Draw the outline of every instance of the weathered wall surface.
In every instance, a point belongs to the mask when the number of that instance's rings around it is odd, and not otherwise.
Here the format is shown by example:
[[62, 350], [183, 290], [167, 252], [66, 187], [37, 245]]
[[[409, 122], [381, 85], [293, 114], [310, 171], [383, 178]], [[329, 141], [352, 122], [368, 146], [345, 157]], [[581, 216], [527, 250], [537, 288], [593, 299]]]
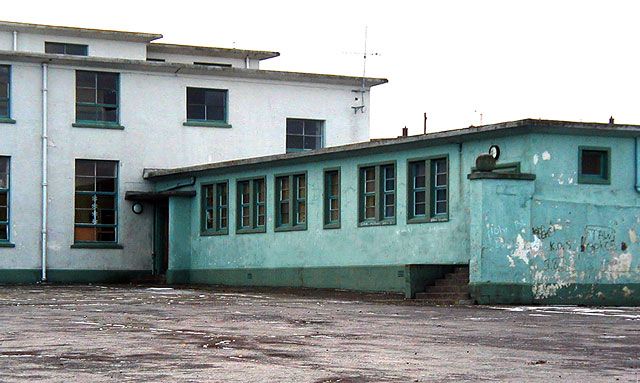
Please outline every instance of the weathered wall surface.
[[[472, 205], [482, 207], [474, 216], [472, 227], [472, 281], [479, 301], [486, 303], [573, 303], [596, 304], [640, 304], [640, 266], [637, 233], [640, 228], [640, 198], [634, 188], [634, 176], [635, 156], [633, 139], [590, 137], [534, 135], [532, 139], [533, 146], [544, 150], [532, 150], [527, 161], [537, 176], [536, 181], [472, 180]], [[578, 184], [578, 148], [581, 144], [611, 147], [612, 166], [611, 185]], [[515, 182], [521, 186], [508, 185]]]

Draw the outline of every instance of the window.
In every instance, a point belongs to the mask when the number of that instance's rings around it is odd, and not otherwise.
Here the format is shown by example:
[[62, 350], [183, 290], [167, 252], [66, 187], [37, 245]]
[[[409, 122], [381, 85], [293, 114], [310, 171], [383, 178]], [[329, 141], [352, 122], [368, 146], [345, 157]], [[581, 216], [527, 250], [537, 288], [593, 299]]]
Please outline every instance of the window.
[[118, 121], [119, 83], [119, 74], [115, 73], [101, 72], [76, 71], [76, 123], [104, 123], [117, 125]]
[[295, 174], [295, 175], [276, 176], [276, 231], [295, 230], [306, 229], [307, 219], [307, 207], [306, 203], [307, 199], [307, 191], [306, 174]]
[[228, 234], [228, 184], [226, 181], [202, 186], [203, 207], [202, 226], [202, 234]]
[[323, 129], [324, 121], [320, 120], [298, 119], [288, 118], [286, 121], [286, 151], [291, 152], [316, 149], [323, 147]]
[[363, 226], [381, 224], [395, 224], [396, 208], [396, 200], [395, 195], [396, 187], [395, 164], [385, 164], [383, 165], [362, 166], [359, 170], [360, 176], [359, 188], [360, 186], [359, 211], [360, 225]]
[[585, 184], [610, 184], [610, 173], [611, 169], [610, 148], [602, 147], [581, 147], [579, 149], [579, 171], [578, 182]]
[[222, 63], [204, 62], [194, 62], [194, 65], [208, 66], [217, 67], [232, 67], [232, 65], [230, 64]]
[[330, 169], [324, 171], [324, 228], [327, 229], [340, 227], [341, 216], [340, 203], [340, 169]]
[[10, 238], [9, 236], [10, 224], [9, 217], [10, 199], [9, 195], [10, 183], [10, 157], [0, 157], [0, 242], [8, 242]]
[[448, 218], [448, 184], [447, 157], [443, 158], [433, 158], [409, 161], [408, 166], [409, 179], [408, 190], [408, 222], [413, 223], [437, 221]]
[[215, 89], [195, 88], [187, 87], [187, 122], [211, 123], [217, 126], [227, 126], [227, 116], [228, 90]]
[[10, 66], [4, 65], [0, 65], [0, 120], [5, 120], [5, 121], [10, 119]]
[[45, 53], [56, 54], [72, 55], [87, 56], [88, 52], [88, 46], [80, 44], [61, 43], [53, 42], [45, 42]]
[[118, 178], [118, 162], [114, 161], [84, 160], [76, 160], [75, 197], [75, 242], [106, 242], [115, 243], [117, 239], [117, 200]]
[[238, 181], [237, 186], [237, 204], [238, 208], [237, 219], [237, 232], [242, 233], [265, 232], [266, 224], [266, 207], [265, 203], [266, 197], [266, 187], [264, 178]]

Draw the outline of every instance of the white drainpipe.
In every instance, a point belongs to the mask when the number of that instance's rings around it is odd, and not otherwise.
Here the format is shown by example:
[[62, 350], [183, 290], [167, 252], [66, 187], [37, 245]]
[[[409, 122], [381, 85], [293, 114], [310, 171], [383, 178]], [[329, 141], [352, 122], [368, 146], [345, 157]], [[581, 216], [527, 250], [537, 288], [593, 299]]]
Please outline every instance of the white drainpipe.
[[47, 259], [47, 207], [48, 203], [47, 198], [47, 168], [48, 156], [47, 151], [48, 147], [47, 122], [48, 70], [48, 63], [42, 63], [42, 226], [41, 230], [42, 238], [41, 240], [42, 244], [41, 252], [42, 258], [42, 274], [41, 279], [44, 283], [47, 279], [46, 261]]
[[13, 51], [17, 51], [18, 49], [18, 31], [13, 31], [13, 47], [12, 45]]
[[245, 58], [245, 68], [248, 69], [250, 68], [250, 59], [248, 55]]

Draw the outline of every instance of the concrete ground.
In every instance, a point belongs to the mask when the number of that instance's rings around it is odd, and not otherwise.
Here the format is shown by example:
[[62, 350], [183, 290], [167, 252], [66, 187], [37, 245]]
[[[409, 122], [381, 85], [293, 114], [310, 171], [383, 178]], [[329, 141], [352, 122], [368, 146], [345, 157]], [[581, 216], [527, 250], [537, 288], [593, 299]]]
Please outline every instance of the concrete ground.
[[637, 382], [640, 374], [640, 308], [522, 307], [438, 307], [405, 301], [397, 295], [365, 294], [338, 291], [210, 288], [179, 288], [130, 286], [0, 286], [0, 382], [409, 382]]

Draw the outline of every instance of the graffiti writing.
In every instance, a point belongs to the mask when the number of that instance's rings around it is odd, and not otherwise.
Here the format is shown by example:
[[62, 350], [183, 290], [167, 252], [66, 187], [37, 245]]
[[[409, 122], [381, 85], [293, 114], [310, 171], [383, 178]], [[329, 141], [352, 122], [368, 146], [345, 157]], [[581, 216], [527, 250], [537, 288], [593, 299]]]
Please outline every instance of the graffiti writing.
[[585, 228], [585, 232], [581, 239], [580, 248], [581, 252], [589, 251], [608, 250], [617, 250], [615, 231], [614, 229], [607, 227], [591, 225], [587, 225]]
[[550, 250], [571, 250], [573, 246], [572, 245], [571, 241], [561, 241], [557, 242], [551, 241], [549, 243], [550, 246]]
[[553, 225], [547, 226], [542, 225], [537, 227], [532, 227], [532, 234], [537, 236], [539, 239], [543, 240], [549, 237], [555, 231], [555, 227]]

